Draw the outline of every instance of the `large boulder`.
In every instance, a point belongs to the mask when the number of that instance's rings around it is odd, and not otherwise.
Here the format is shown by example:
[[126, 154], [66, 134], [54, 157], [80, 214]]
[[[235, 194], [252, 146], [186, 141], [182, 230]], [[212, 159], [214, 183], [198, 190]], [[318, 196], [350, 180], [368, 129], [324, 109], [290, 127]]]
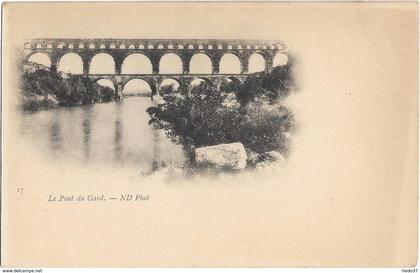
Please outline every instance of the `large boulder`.
[[242, 143], [236, 142], [237, 143], [223, 144], [203, 147], [195, 149], [195, 158], [197, 163], [201, 165], [210, 165], [218, 168], [235, 169], [243, 169], [246, 167], [247, 155], [244, 147]]

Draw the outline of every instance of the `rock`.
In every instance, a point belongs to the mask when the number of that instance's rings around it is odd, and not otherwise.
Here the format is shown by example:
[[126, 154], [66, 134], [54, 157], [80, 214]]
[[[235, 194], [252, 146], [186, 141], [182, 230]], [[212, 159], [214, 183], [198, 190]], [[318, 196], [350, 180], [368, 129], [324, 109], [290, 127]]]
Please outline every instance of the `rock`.
[[268, 161], [285, 161], [285, 159], [279, 152], [275, 151], [272, 151], [264, 153], [264, 158]]
[[246, 149], [247, 157], [247, 162], [248, 166], [254, 166], [261, 161], [261, 156], [260, 154], [253, 151], [249, 149]]
[[266, 152], [260, 155], [262, 161], [257, 163], [254, 167], [258, 170], [261, 171], [269, 169], [273, 169], [277, 168], [285, 163], [285, 159], [279, 152], [275, 151], [269, 151], [271, 152]]
[[202, 164], [204, 165], [208, 164], [215, 167], [219, 168], [236, 169], [244, 169], [246, 165], [247, 157], [244, 147], [242, 143], [236, 142], [237, 143], [223, 144], [203, 147], [195, 149], [195, 159], [198, 164]]

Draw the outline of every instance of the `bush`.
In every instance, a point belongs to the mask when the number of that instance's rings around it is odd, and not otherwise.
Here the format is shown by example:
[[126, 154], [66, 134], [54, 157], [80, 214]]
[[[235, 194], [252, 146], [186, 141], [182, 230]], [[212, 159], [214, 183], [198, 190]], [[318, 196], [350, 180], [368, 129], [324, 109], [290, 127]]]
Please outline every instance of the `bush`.
[[148, 122], [156, 128], [166, 130], [167, 135], [175, 142], [182, 144], [188, 152], [191, 148], [217, 144], [233, 142], [237, 140], [241, 117], [238, 108], [224, 104], [227, 94], [220, 93], [215, 87], [203, 83], [193, 89], [190, 94], [168, 93], [163, 96], [165, 103], [157, 106], [148, 108], [147, 111], [152, 119]]
[[56, 73], [46, 70], [41, 69], [33, 72], [24, 72], [22, 75], [21, 87], [22, 95], [28, 96], [39, 95], [46, 97], [48, 94], [52, 95], [56, 95], [65, 88], [60, 75]]
[[109, 87], [105, 86], [100, 86], [97, 83], [94, 84], [98, 85], [96, 88], [100, 91], [99, 92], [101, 98], [101, 102], [110, 102], [115, 100], [116, 98], [115, 91]]
[[[34, 71], [26, 71], [22, 72], [21, 89], [22, 96], [28, 98], [22, 100], [21, 106], [23, 110], [31, 109], [46, 108], [51, 107], [51, 102], [47, 98], [51, 96], [58, 101], [58, 104], [68, 106], [72, 105], [89, 104], [96, 102], [109, 102], [115, 100], [116, 96], [114, 90], [108, 87], [102, 86], [82, 75], [70, 75], [64, 79], [60, 73], [43, 69], [39, 69]], [[45, 102], [39, 101], [41, 100], [35, 96], [40, 96], [44, 97]]]
[[227, 81], [225, 78], [224, 80], [222, 80], [220, 87], [220, 92], [229, 93], [235, 93], [235, 94], [239, 92], [239, 88], [241, 87], [241, 82], [239, 81], [236, 82], [232, 80], [231, 81]]
[[192, 157], [192, 148], [197, 147], [215, 145], [223, 143], [242, 142], [245, 147], [255, 152], [260, 153], [276, 150], [285, 155], [287, 154], [288, 134], [293, 128], [293, 115], [286, 107], [276, 104], [269, 105], [261, 101], [250, 101], [244, 105], [239, 104], [234, 94], [221, 92], [213, 86], [203, 83], [197, 87], [193, 88], [190, 93], [180, 92], [184, 94], [166, 92], [163, 98], [165, 103], [146, 109], [151, 118], [149, 123], [158, 129], [164, 129], [169, 137], [175, 142], [183, 145], [186, 151], [190, 152]]
[[169, 85], [165, 85], [161, 87], [159, 92], [161, 96], [171, 95], [169, 94], [171, 94], [180, 92], [181, 90], [180, 89], [182, 88], [177, 89], [175, 86], [175, 84], [171, 84]]
[[254, 77], [247, 78], [243, 84], [239, 84], [234, 88], [230, 87], [235, 92], [239, 102], [243, 105], [256, 100], [262, 99], [269, 103], [276, 103], [281, 99], [288, 96], [290, 92], [296, 89], [296, 87], [292, 75], [292, 64], [290, 60], [288, 65], [276, 67], [273, 69], [271, 73], [266, 74], [262, 73], [254, 73]]
[[287, 155], [288, 141], [288, 136], [293, 129], [294, 119], [292, 112], [282, 105], [268, 105], [261, 102], [255, 102], [253, 103], [249, 103], [245, 108], [245, 112], [241, 126], [240, 140], [244, 145], [246, 147], [258, 153], [262, 153], [276, 150], [285, 155]]
[[54, 105], [52, 102], [47, 99], [40, 99], [34, 96], [30, 96], [28, 97], [21, 97], [21, 107], [23, 111], [33, 112], [41, 109], [45, 109], [53, 107]]

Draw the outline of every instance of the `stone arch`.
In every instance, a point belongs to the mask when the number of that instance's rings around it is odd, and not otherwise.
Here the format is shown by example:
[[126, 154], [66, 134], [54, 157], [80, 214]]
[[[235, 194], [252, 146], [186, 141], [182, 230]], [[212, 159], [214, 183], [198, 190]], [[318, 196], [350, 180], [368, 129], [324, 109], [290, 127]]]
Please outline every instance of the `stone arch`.
[[206, 77], [197, 77], [200, 79], [204, 80], [207, 84], [212, 85], [215, 83], [210, 79]]
[[183, 72], [183, 64], [182, 60], [180, 56], [174, 53], [166, 53], [160, 58], [159, 65], [159, 74], [182, 74]]
[[241, 64], [240, 60], [238, 56], [232, 53], [226, 53], [221, 57], [219, 65], [219, 74], [240, 74], [241, 72]]
[[207, 54], [203, 53], [197, 53], [192, 56], [189, 65], [189, 73], [192, 74], [212, 74], [213, 70], [213, 64], [211, 59]]
[[[101, 77], [94, 80], [94, 82], [98, 84], [103, 86], [107, 86], [111, 88], [115, 91], [116, 89], [116, 83], [110, 79], [105, 77]], [[98, 82], [102, 81], [100, 82], [107, 82], [111, 84], [106, 85], [108, 84], [102, 84]]]
[[251, 73], [260, 72], [265, 71], [266, 65], [266, 60], [264, 55], [260, 52], [255, 52], [249, 57], [248, 62], [248, 72]]
[[137, 76], [132, 76], [134, 77], [129, 77], [125, 79], [121, 82], [121, 88], [124, 88], [126, 84], [130, 81], [135, 79], [139, 79], [144, 81], [150, 85], [148, 86], [152, 86], [153, 84], [153, 82], [149, 79], [147, 77]]
[[101, 102], [109, 102], [118, 99], [117, 86], [114, 80], [104, 77], [100, 77], [102, 78], [95, 79], [94, 82], [99, 85], [103, 87], [107, 87], [111, 89], [113, 91], [111, 92], [107, 92], [109, 91], [104, 88], [100, 88], [99, 91], [99, 98]]
[[57, 64], [57, 71], [63, 72], [64, 73], [79, 74], [83, 74], [83, 61], [82, 57], [78, 54], [73, 52], [69, 52], [61, 56]]
[[164, 79], [163, 79], [161, 83], [160, 83], [158, 87], [160, 96], [161, 95], [165, 95], [165, 91], [161, 89], [164, 88], [166, 86], [171, 86], [173, 87], [173, 91], [177, 92], [180, 91], [182, 84], [182, 82], [175, 78], [169, 77]]
[[231, 81], [235, 83], [235, 84], [239, 84], [243, 83], [243, 80], [241, 78], [233, 76], [229, 76], [225, 78], [229, 81]]
[[203, 77], [196, 77], [192, 79], [191, 80], [189, 84], [190, 87], [198, 86], [200, 82], [204, 82], [209, 85], [213, 85], [212, 79], [211, 81], [209, 78]]
[[29, 56], [28, 55], [26, 60], [29, 62], [35, 63], [49, 67], [51, 67], [51, 57], [48, 53], [40, 51], [34, 51], [36, 52], [32, 52]]
[[109, 54], [104, 52], [100, 52], [100, 53], [95, 54], [91, 59], [89, 63], [89, 74], [115, 74], [116, 72], [115, 65], [115, 61], [113, 56]]
[[122, 62], [121, 73], [124, 74], [152, 74], [153, 72], [153, 68], [152, 63], [149, 57], [141, 53], [132, 53], [127, 55], [124, 59], [123, 64]]
[[[155, 85], [146, 79], [141, 77], [133, 77], [124, 81], [122, 85], [121, 92], [122, 96], [127, 96], [139, 94], [141, 96], [147, 96], [149, 97], [156, 93], [156, 89]], [[137, 87], [135, 86], [137, 83]]]
[[273, 59], [273, 67], [280, 66], [282, 66], [288, 64], [289, 60], [289, 59], [288, 55], [282, 52], [277, 52]]
[[164, 81], [173, 81], [177, 83], [181, 86], [182, 85], [182, 81], [176, 77], [165, 77], [161, 82], [159, 85], [160, 87]]

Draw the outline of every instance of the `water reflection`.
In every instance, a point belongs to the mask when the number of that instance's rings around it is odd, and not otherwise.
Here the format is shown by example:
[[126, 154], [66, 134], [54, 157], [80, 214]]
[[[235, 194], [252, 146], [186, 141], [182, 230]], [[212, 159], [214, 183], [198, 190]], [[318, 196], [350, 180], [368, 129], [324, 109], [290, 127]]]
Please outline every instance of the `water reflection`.
[[93, 107], [83, 107], [83, 121], [82, 126], [83, 138], [83, 142], [84, 160], [85, 162], [89, 160], [90, 154], [90, 148], [91, 150], [90, 143], [91, 127], [92, 111]]
[[116, 112], [115, 117], [116, 117], [115, 121], [114, 142], [114, 152], [115, 158], [117, 162], [122, 162], [123, 160], [122, 154], [123, 152], [122, 135], [123, 137], [123, 126], [121, 118], [121, 113], [123, 105], [121, 102], [117, 102], [116, 104], [115, 102]]
[[23, 114], [21, 132], [25, 139], [33, 143], [34, 148], [38, 148], [38, 152], [45, 154], [53, 160], [59, 160], [81, 162], [88, 165], [92, 163], [104, 163], [116, 166], [133, 166], [147, 169], [153, 161], [178, 162], [183, 162], [186, 158], [180, 146], [173, 143], [167, 138], [164, 132], [152, 128], [148, 123], [149, 117], [145, 109], [156, 103], [148, 98], [130, 98], [118, 103], [95, 104], [77, 107], [60, 108], [29, 114]]
[[58, 115], [53, 115], [51, 121], [51, 123], [49, 133], [49, 141], [51, 144], [51, 150], [55, 152], [60, 150], [62, 141], [62, 135], [60, 124], [60, 120]]

